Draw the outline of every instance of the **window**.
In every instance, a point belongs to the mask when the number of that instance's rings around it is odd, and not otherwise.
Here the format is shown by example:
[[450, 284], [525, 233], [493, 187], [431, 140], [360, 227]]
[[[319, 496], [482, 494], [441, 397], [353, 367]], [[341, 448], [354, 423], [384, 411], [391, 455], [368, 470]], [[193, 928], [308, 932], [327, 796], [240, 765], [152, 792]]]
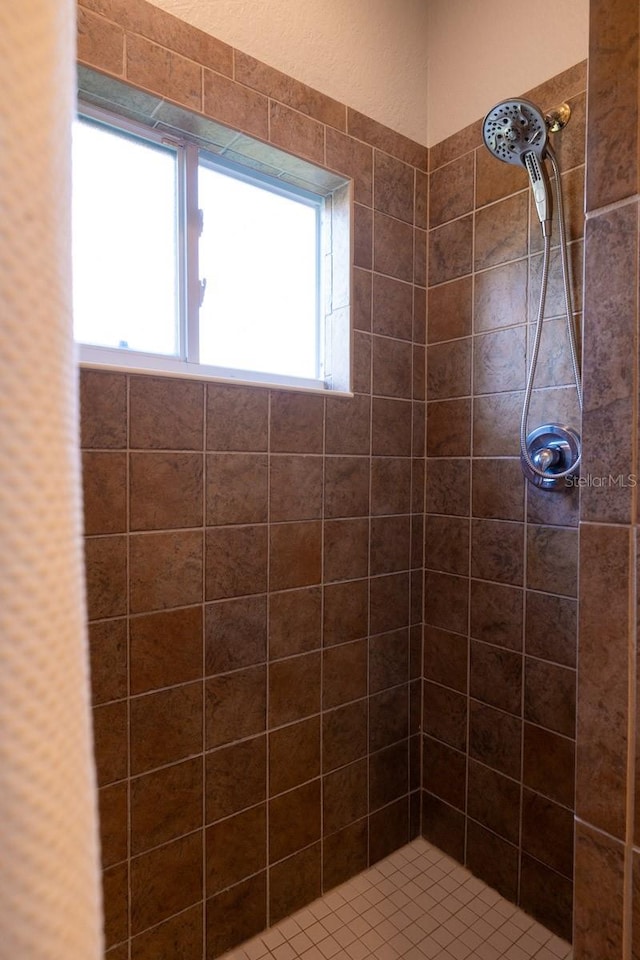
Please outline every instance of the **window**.
[[[343, 180], [315, 192], [294, 175], [272, 175], [263, 151], [281, 152], [261, 144], [260, 161], [227, 150], [224, 156], [174, 132], [150, 129], [93, 108], [79, 115], [73, 134], [73, 210], [74, 330], [83, 363], [183, 375], [349, 391], [348, 278], [348, 242], [337, 243], [336, 204], [348, 202], [348, 182]], [[338, 248], [343, 254], [339, 270], [336, 259]]]

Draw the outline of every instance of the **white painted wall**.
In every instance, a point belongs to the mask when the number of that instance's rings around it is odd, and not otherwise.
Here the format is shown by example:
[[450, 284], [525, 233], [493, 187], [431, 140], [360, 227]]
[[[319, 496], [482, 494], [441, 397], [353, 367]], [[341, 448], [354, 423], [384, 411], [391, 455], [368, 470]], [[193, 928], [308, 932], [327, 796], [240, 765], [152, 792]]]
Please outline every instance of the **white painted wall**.
[[425, 0], [428, 10], [428, 146], [437, 143], [481, 117], [499, 100], [520, 95], [588, 56], [588, 0]]
[[421, 143], [425, 143], [427, 134], [427, 0], [152, 0], [156, 5], [268, 64], [375, 119]]
[[484, 115], [493, 104], [503, 98], [519, 95], [588, 56], [588, 0], [364, 0], [152, 0], [155, 4], [207, 32], [419, 142], [432, 145]]

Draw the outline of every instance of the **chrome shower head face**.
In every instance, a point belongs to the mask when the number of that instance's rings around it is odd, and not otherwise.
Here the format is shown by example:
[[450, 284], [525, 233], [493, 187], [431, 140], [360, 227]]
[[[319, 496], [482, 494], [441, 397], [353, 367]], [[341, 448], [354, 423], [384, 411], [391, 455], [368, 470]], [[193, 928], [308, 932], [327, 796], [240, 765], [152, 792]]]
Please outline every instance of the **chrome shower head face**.
[[502, 161], [514, 164], [525, 164], [524, 156], [528, 153], [534, 152], [539, 159], [543, 158], [547, 142], [547, 128], [545, 117], [533, 103], [523, 99], [502, 101], [492, 108], [485, 117], [482, 130], [484, 143], [492, 154]]

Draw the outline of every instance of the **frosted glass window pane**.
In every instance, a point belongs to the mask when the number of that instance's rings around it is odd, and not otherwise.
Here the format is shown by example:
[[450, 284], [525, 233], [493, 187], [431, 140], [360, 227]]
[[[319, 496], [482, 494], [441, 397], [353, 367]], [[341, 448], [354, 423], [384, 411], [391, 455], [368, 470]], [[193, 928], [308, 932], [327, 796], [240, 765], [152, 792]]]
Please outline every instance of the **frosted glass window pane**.
[[199, 275], [207, 280], [206, 293], [200, 313], [200, 363], [236, 369], [316, 379], [320, 375], [317, 340], [317, 208], [291, 197], [284, 197], [269, 190], [202, 165], [199, 169], [199, 204], [204, 214], [204, 228], [200, 243]]
[[73, 275], [74, 331], [76, 340], [88, 344], [170, 355], [179, 354], [179, 328], [177, 256], [177, 160], [175, 151], [113, 130], [96, 123], [77, 121], [73, 133]]

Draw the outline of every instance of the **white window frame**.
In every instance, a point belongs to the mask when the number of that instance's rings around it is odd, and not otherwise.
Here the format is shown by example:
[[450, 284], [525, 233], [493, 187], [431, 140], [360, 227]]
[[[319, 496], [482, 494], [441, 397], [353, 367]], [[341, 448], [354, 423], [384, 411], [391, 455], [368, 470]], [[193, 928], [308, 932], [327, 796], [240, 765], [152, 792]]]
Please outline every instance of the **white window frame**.
[[[331, 233], [331, 196], [312, 192], [294, 184], [285, 182], [218, 155], [186, 137], [169, 134], [92, 105], [81, 103], [78, 110], [78, 119], [86, 119], [145, 140], [175, 149], [177, 154], [177, 177], [179, 188], [177, 203], [178, 224], [177, 253], [179, 346], [180, 357], [77, 342], [80, 365], [87, 366], [237, 383], [264, 385], [351, 395], [351, 388], [342, 372], [341, 383], [335, 383], [331, 373], [330, 349], [325, 347], [331, 340], [330, 320], [331, 304], [324, 302], [323, 292], [330, 291], [332, 285], [324, 264], [332, 258], [327, 256], [325, 233]], [[199, 313], [202, 291], [199, 271], [198, 250], [201, 227], [201, 213], [198, 206], [198, 171], [201, 164], [278, 194], [303, 202], [316, 209], [316, 351], [317, 377], [309, 378], [204, 364], [199, 363]], [[342, 345], [350, 354], [350, 337]]]

